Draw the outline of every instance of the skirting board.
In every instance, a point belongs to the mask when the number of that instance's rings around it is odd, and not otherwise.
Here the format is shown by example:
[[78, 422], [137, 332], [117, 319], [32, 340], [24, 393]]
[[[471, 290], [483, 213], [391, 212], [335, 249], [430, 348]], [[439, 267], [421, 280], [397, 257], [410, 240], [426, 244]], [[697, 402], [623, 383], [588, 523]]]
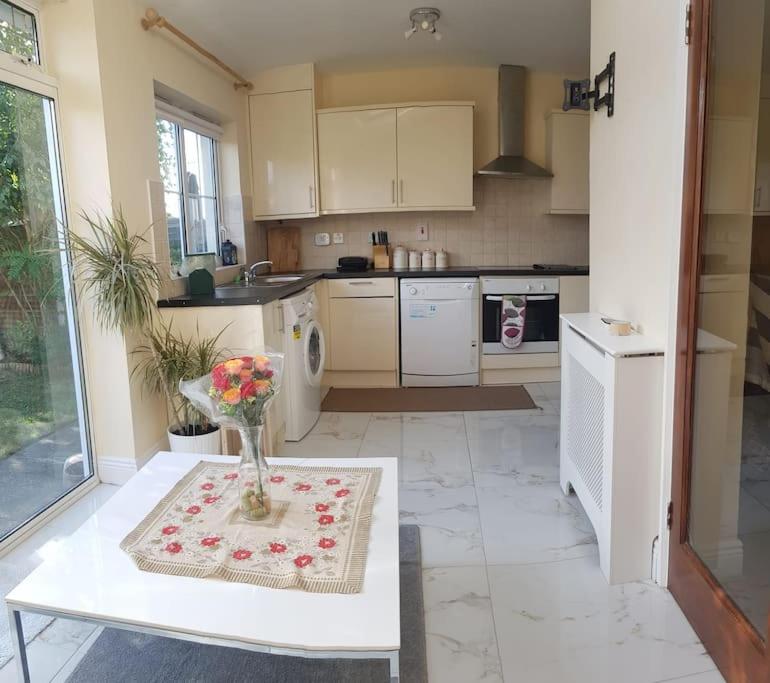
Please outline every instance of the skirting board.
[[336, 371], [327, 370], [323, 376], [322, 384], [329, 387], [348, 388], [366, 388], [389, 387], [399, 387], [398, 373], [395, 371], [370, 371], [366, 372]]
[[124, 485], [137, 471], [136, 462], [129, 459], [97, 457], [97, 468], [100, 481], [107, 484]]
[[481, 385], [516, 384], [547, 382], [555, 382], [560, 380], [560, 367], [546, 367], [544, 368], [502, 369], [484, 370], [481, 371]]

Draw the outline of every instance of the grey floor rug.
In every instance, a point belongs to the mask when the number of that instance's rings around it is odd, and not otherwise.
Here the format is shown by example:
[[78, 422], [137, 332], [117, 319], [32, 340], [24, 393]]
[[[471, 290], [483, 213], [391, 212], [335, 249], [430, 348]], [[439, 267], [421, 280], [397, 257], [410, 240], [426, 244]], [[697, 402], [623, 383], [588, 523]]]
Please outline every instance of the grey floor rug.
[[[111, 629], [105, 629], [67, 680], [71, 683], [190, 683], [234, 683], [258, 681], [262, 683], [387, 683], [389, 679], [388, 663], [383, 660], [306, 659], [249, 652], [244, 650], [205, 645]], [[400, 668], [401, 683], [428, 683], [427, 670], [419, 527], [412, 525], [400, 526], [401, 643]]]

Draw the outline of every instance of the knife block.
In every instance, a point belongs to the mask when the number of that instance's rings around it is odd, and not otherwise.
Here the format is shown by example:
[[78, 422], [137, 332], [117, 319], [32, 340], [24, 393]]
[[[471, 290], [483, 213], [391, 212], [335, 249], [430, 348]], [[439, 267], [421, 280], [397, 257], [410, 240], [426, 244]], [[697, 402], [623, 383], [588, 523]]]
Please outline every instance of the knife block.
[[388, 245], [373, 245], [373, 261], [375, 269], [390, 269], [390, 257]]

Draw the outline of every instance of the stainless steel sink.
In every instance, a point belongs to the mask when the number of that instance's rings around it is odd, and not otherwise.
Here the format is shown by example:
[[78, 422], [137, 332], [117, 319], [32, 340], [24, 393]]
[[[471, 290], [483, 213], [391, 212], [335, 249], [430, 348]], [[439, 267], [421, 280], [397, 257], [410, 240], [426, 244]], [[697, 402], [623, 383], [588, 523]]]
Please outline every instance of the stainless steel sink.
[[277, 287], [293, 283], [302, 279], [307, 276], [303, 274], [278, 274], [276, 275], [268, 275], [258, 276], [249, 282], [241, 282], [223, 285], [218, 286], [215, 290], [215, 296], [219, 298], [238, 297], [249, 297], [254, 295], [253, 288]]

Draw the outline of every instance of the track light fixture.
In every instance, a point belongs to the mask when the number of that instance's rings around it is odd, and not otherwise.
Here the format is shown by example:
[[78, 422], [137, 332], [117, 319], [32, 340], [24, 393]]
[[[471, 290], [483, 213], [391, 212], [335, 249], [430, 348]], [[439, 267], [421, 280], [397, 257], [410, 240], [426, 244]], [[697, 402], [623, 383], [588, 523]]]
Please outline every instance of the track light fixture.
[[410, 28], [405, 31], [404, 35], [405, 39], [409, 39], [419, 30], [425, 31], [433, 35], [434, 39], [438, 41], [442, 39], [442, 35], [438, 29], [437, 23], [441, 16], [441, 12], [437, 8], [423, 7], [414, 9], [409, 13]]

